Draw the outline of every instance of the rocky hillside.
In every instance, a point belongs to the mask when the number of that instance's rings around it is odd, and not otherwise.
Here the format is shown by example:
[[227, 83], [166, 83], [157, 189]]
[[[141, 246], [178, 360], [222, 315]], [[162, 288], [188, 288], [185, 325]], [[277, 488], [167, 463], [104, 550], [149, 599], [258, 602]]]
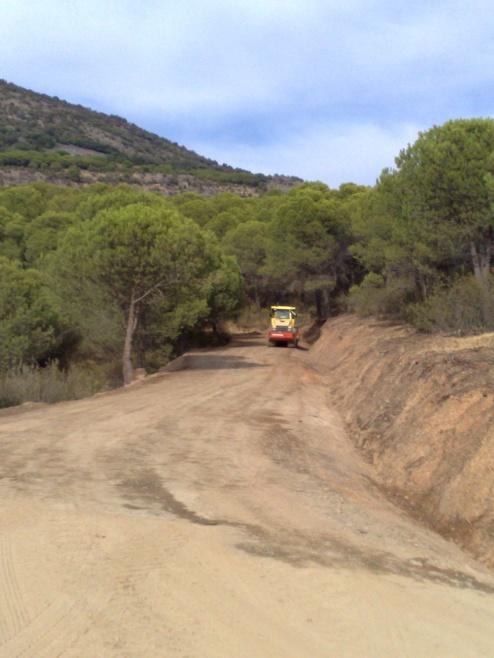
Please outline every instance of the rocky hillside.
[[221, 165], [175, 143], [144, 130], [117, 116], [104, 114], [45, 95], [36, 93], [0, 80], [0, 186], [5, 186], [43, 180], [55, 183], [77, 185], [97, 182], [116, 183], [125, 182], [167, 194], [188, 190], [209, 194], [228, 190], [247, 196], [272, 188], [287, 189], [301, 182], [298, 178], [278, 176], [271, 177]]

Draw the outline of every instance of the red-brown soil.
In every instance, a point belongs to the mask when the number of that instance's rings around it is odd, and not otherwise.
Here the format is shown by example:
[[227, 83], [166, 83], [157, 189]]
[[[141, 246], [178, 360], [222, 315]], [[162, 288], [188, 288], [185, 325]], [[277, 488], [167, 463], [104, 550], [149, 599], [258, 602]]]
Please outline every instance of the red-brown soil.
[[[311, 351], [269, 348], [263, 338], [240, 337], [227, 347], [183, 355], [181, 370], [164, 372], [127, 388], [83, 400], [0, 412], [0, 658], [493, 658], [494, 575], [453, 543], [420, 524], [388, 500], [374, 483], [376, 466], [365, 463], [349, 438], [337, 411], [328, 404], [328, 391], [341, 387], [340, 404], [359, 408], [364, 421], [382, 414], [379, 374], [391, 372], [403, 346], [424, 344], [399, 330], [382, 344], [383, 329], [376, 328], [376, 341], [390, 352], [376, 359], [366, 353], [374, 328], [344, 320], [325, 329], [314, 355], [334, 371], [320, 375], [310, 365]], [[379, 433], [394, 443], [383, 419], [367, 432], [366, 456], [373, 456], [371, 445], [379, 445]], [[400, 487], [398, 458], [407, 463], [398, 450], [382, 453]], [[436, 396], [419, 354], [409, 367], [423, 373], [425, 389]], [[387, 386], [388, 412], [404, 375], [397, 369], [395, 383]], [[418, 465], [413, 486], [428, 481]], [[369, 372], [356, 382], [359, 361]], [[402, 391], [404, 407], [415, 402]], [[430, 463], [440, 470], [442, 454]], [[482, 491], [480, 469], [475, 487]], [[377, 374], [375, 388], [366, 385]], [[456, 494], [455, 501], [472, 502]], [[340, 353], [335, 340], [341, 334]], [[466, 395], [478, 395], [476, 386]]]
[[490, 566], [494, 565], [494, 334], [465, 338], [426, 336], [406, 327], [347, 316], [329, 322], [323, 327], [321, 338], [311, 351], [309, 360], [325, 375], [334, 403], [343, 412], [353, 440], [373, 468], [382, 486], [406, 507], [442, 533], [465, 546]]

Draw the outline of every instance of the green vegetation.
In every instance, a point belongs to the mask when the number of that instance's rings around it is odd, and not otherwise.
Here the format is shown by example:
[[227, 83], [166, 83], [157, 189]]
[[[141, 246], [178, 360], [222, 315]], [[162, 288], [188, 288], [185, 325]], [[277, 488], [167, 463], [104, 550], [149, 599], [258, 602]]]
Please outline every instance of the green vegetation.
[[352, 259], [348, 251], [349, 237], [344, 195], [319, 184], [302, 186], [285, 195], [274, 192], [247, 200], [227, 193], [208, 198], [192, 193], [166, 197], [121, 186], [94, 185], [81, 190], [40, 183], [0, 190], [0, 336], [2, 344], [0, 372], [14, 373], [17, 382], [25, 367], [44, 366], [55, 361], [67, 373], [76, 365], [120, 362], [123, 382], [132, 382], [134, 366], [157, 369], [205, 327], [218, 337], [224, 320], [235, 317], [243, 304], [266, 305], [272, 301], [288, 301], [294, 297], [325, 315], [331, 310], [331, 296], [344, 290], [352, 280]]
[[153, 175], [162, 181], [163, 186], [177, 188], [177, 175], [187, 175], [187, 184], [197, 180], [197, 185], [208, 184], [214, 189], [220, 186], [245, 186], [255, 191], [266, 189], [270, 179], [264, 175], [233, 168], [201, 156], [175, 143], [143, 130], [119, 117], [107, 115], [51, 97], [33, 92], [0, 80], [0, 185], [2, 180], [2, 169], [15, 169], [24, 175], [23, 180], [33, 180], [35, 175], [42, 176], [45, 181], [72, 184], [99, 181], [113, 183], [124, 182], [140, 184], [147, 182], [146, 176]]
[[355, 242], [350, 248], [354, 256], [368, 272], [361, 285], [352, 289], [350, 297], [351, 306], [358, 311], [411, 320], [424, 329], [438, 328], [463, 332], [494, 328], [490, 298], [492, 287], [491, 263], [494, 243], [494, 178], [494, 121], [489, 119], [454, 120], [421, 134], [415, 143], [402, 151], [396, 160], [396, 169], [384, 171], [375, 187], [355, 196], [350, 209]]
[[0, 190], [0, 370], [7, 378], [2, 386], [23, 380], [33, 381], [33, 368], [57, 361], [67, 375], [77, 365], [121, 361], [124, 382], [131, 382], [133, 364], [152, 369], [164, 365], [185, 333], [206, 323], [214, 327], [226, 317], [234, 315], [241, 303], [242, 281], [236, 261], [224, 253], [213, 233], [202, 229], [194, 221], [183, 216], [171, 202], [156, 194], [140, 192], [128, 187], [95, 186], [78, 190], [42, 184]]
[[347, 208], [350, 198], [365, 188], [356, 186], [351, 191], [331, 190], [321, 183], [302, 185], [285, 194], [274, 192], [256, 198], [242, 199], [231, 194], [222, 194], [208, 199], [189, 192], [169, 198], [183, 214], [216, 235], [226, 253], [235, 258], [242, 272], [247, 299], [258, 307], [265, 306], [274, 301], [281, 303], [296, 299], [302, 304], [313, 308], [319, 318], [326, 318], [335, 308], [336, 298], [349, 289], [360, 269], [348, 250], [351, 241], [350, 222]]
[[162, 174], [166, 175], [181, 174], [187, 174], [198, 179], [224, 185], [241, 185], [249, 187], [260, 188], [266, 184], [268, 177], [261, 174], [253, 174], [249, 172], [240, 170], [221, 170], [205, 167], [198, 168], [181, 162], [172, 164], [139, 164], [128, 157], [117, 154], [112, 154], [105, 157], [98, 155], [72, 155], [62, 150], [50, 151], [16, 150], [0, 151], [0, 167], [14, 167], [47, 173], [64, 177], [67, 181], [76, 182], [81, 182], [81, 172], [116, 174], [129, 180], [134, 176], [142, 176], [146, 174]]
[[93, 111], [43, 94], [39, 94], [0, 80], [0, 151], [23, 151], [38, 152], [67, 147], [76, 147], [76, 151], [86, 150], [101, 156], [124, 156], [136, 164], [156, 164], [175, 163], [189, 169], [203, 167], [221, 168], [216, 162], [209, 160], [170, 141], [141, 129], [122, 118]]
[[1, 257], [0, 262], [0, 342], [2, 349], [0, 356], [0, 368], [4, 370], [49, 358], [56, 350], [62, 340], [63, 333], [55, 305], [50, 297], [50, 292], [44, 281], [42, 273], [32, 269], [23, 269], [20, 263]]
[[[82, 390], [92, 390], [111, 380], [119, 367], [122, 381], [130, 383], [134, 366], [153, 371], [205, 334], [219, 340], [223, 323], [241, 312], [244, 318], [259, 318], [270, 303], [296, 303], [320, 321], [346, 307], [363, 314], [408, 321], [423, 331], [478, 332], [494, 328], [494, 281], [490, 269], [494, 243], [494, 120], [458, 120], [429, 130], [399, 154], [394, 170], [385, 170], [373, 188], [346, 183], [335, 191], [320, 183], [304, 184], [285, 193], [274, 191], [246, 199], [227, 192], [209, 198], [190, 191], [167, 197], [126, 186], [94, 185], [79, 189], [39, 183], [0, 190], [0, 394], [3, 400], [24, 399], [19, 393], [23, 380], [30, 399], [61, 398], [60, 389], [79, 395], [70, 383], [76, 368], [81, 374]], [[34, 381], [39, 390], [53, 391], [34, 395]]]
[[[215, 305], [215, 286], [219, 276], [227, 279], [235, 275], [235, 271], [224, 271], [225, 263], [215, 239], [196, 225], [193, 221], [182, 217], [173, 209], [149, 199], [148, 203], [141, 202], [101, 211], [92, 221], [79, 223], [69, 229], [52, 260], [54, 276], [63, 276], [65, 294], [91, 301], [99, 296], [107, 308], [114, 307], [123, 328], [123, 379], [126, 384], [131, 382], [133, 377], [132, 356], [135, 333], [144, 320], [163, 335], [166, 327], [173, 327], [170, 339], [179, 328], [193, 324], [200, 318], [207, 318], [210, 311]], [[240, 287], [231, 286], [232, 302], [238, 300]]]

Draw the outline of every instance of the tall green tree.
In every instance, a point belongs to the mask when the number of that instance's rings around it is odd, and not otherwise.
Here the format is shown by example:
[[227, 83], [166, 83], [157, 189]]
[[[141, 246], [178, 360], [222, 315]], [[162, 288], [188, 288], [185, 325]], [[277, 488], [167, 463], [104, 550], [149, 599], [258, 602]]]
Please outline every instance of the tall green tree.
[[41, 273], [32, 269], [23, 269], [20, 264], [0, 256], [0, 370], [20, 366], [26, 363], [34, 364], [55, 355], [63, 340], [63, 329], [55, 302]]
[[168, 207], [151, 207], [140, 202], [126, 207], [102, 211], [91, 221], [86, 221], [70, 229], [60, 244], [57, 261], [59, 274], [76, 289], [79, 281], [83, 278], [103, 294], [103, 298], [116, 305], [122, 317], [122, 369], [124, 384], [131, 383], [133, 375], [132, 353], [135, 334], [141, 320], [152, 307], [172, 300], [175, 306], [194, 295], [199, 298], [207, 296], [208, 278], [218, 265], [218, 252], [209, 234], [204, 232], [192, 221], [184, 218]]
[[290, 291], [292, 295], [311, 297], [315, 300], [318, 317], [325, 320], [329, 313], [331, 295], [340, 289], [344, 289], [351, 259], [348, 249], [350, 239], [348, 214], [343, 200], [323, 184], [318, 183], [302, 186], [293, 190], [281, 201], [269, 226], [266, 271], [267, 275], [275, 281], [280, 290]]
[[38, 260], [48, 253], [56, 249], [60, 238], [63, 234], [76, 220], [76, 216], [71, 213], [55, 211], [46, 211], [26, 225], [23, 236], [25, 244], [25, 252], [24, 256], [26, 261], [31, 264], [35, 264]]
[[268, 228], [265, 222], [252, 220], [241, 223], [226, 234], [222, 243], [227, 253], [235, 257], [244, 278], [247, 292], [259, 308], [261, 303], [261, 294], [265, 285], [266, 276], [263, 272], [266, 261], [266, 256], [268, 233]]
[[217, 267], [212, 273], [209, 278], [208, 295], [208, 312], [206, 320], [210, 322], [215, 333], [217, 333], [218, 324], [223, 321], [234, 318], [238, 313], [243, 297], [244, 284], [241, 272], [238, 264], [235, 258], [225, 255], [220, 251], [217, 252]]
[[396, 174], [385, 170], [380, 177], [375, 187], [355, 195], [350, 201], [348, 208], [351, 218], [353, 241], [350, 250], [357, 260], [368, 272], [380, 275], [381, 279], [371, 278], [372, 281], [382, 280], [389, 288], [393, 287], [396, 294], [400, 291], [405, 296], [411, 295], [414, 300], [423, 299], [438, 279], [437, 264], [441, 258], [438, 248], [436, 235], [423, 215], [409, 217], [404, 209], [402, 183]]
[[451, 121], [420, 134], [415, 143], [402, 151], [396, 161], [396, 175], [401, 198], [402, 216], [417, 230], [420, 222], [425, 224], [431, 238], [444, 258], [459, 264], [470, 262], [473, 272], [481, 284], [487, 280], [494, 252], [494, 214], [491, 207], [492, 191], [488, 176], [494, 172], [494, 119], [464, 119]]
[[0, 255], [16, 260], [22, 260], [24, 255], [24, 234], [26, 225], [26, 221], [20, 214], [11, 212], [4, 207], [0, 206]]

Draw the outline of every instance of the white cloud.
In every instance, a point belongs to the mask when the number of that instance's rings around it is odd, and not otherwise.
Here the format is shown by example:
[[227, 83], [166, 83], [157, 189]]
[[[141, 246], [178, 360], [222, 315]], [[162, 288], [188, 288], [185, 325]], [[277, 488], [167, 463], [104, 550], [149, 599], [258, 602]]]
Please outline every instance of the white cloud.
[[[82, 96], [124, 109], [158, 111], [171, 116], [180, 113], [210, 112], [223, 115], [262, 105], [274, 108], [303, 99], [304, 103], [337, 111], [337, 103], [372, 99], [375, 103], [402, 94], [429, 94], [439, 85], [444, 95], [457, 89], [463, 79], [490, 82], [494, 51], [490, 38], [494, 24], [494, 16], [484, 0], [437, 2], [425, 5], [420, 2], [399, 11], [400, 3], [353, 0], [347, 3], [319, 0], [198, 0], [133, 3], [129, 1], [98, 0], [4, 0], [0, 7], [0, 50], [5, 70], [22, 82], [36, 76], [45, 89], [64, 87], [72, 97]], [[482, 52], [482, 67], [475, 63]]]
[[274, 142], [256, 145], [234, 142], [197, 142], [192, 145], [194, 149], [216, 160], [253, 171], [273, 174], [280, 173], [299, 176], [307, 180], [320, 180], [336, 188], [342, 183], [351, 181], [361, 184], [373, 184], [384, 167], [394, 167], [394, 158], [398, 155], [400, 150], [416, 139], [420, 128], [416, 125], [404, 124], [388, 128], [384, 128], [372, 123], [358, 125], [352, 124], [316, 125], [304, 130], [295, 130]]
[[[334, 182], [351, 179], [369, 183], [403, 146], [418, 125], [424, 128], [459, 115], [487, 115], [493, 112], [492, 73], [494, 69], [494, 13], [488, 0], [419, 0], [414, 3], [397, 0], [224, 0], [84, 0], [0, 0], [0, 75], [18, 84], [126, 117], [220, 160], [262, 171], [286, 171]], [[221, 134], [236, 131], [226, 142]], [[220, 140], [212, 141], [211, 134], [220, 135]]]

